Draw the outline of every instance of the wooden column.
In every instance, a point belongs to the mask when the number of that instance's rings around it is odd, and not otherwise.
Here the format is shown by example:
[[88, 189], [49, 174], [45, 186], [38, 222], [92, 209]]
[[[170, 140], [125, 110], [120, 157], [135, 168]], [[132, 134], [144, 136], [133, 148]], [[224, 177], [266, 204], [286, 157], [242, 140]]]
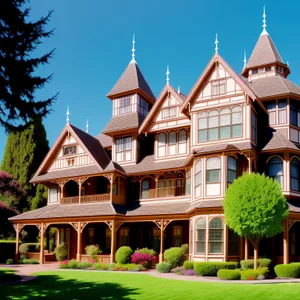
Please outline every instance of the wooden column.
[[61, 229], [57, 228], [56, 235], [56, 246], [60, 245], [60, 230]]
[[44, 223], [41, 223], [40, 228], [40, 264], [44, 264]]
[[159, 263], [163, 262], [163, 258], [164, 246], [164, 221], [162, 218], [161, 222], [161, 226], [160, 227], [161, 231], [160, 238], [160, 250], [159, 259]]
[[79, 205], [81, 202], [81, 192], [82, 186], [80, 181], [78, 188], [79, 198], [78, 197], [79, 201]]
[[249, 256], [248, 245], [248, 241], [245, 237], [244, 242], [245, 240], [245, 247], [244, 245], [245, 251], [245, 260], [247, 260]]
[[113, 219], [111, 225], [112, 223], [110, 230], [111, 228], [111, 250], [110, 259], [110, 263], [114, 263], [114, 257], [116, 250], [116, 221], [114, 220]]
[[79, 261], [81, 260], [81, 239], [82, 235], [81, 228], [81, 223], [82, 222], [78, 221], [77, 228], [77, 249], [76, 260]]
[[284, 253], [283, 262], [284, 264], [288, 264], [289, 262], [289, 237], [288, 239], [289, 234], [288, 223], [288, 219], [285, 219], [283, 226], [284, 224], [283, 241], [283, 255]]
[[19, 233], [20, 229], [19, 224], [18, 222], [16, 225], [15, 231], [16, 229], [16, 238], [15, 253], [15, 262], [18, 262], [19, 258]]

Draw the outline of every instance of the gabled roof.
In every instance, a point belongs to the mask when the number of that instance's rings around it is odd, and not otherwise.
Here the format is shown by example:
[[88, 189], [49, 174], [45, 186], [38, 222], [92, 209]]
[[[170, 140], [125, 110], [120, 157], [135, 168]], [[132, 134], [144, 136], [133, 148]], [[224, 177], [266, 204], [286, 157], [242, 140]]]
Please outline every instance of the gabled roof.
[[273, 63], [279, 63], [284, 64], [284, 63], [278, 51], [269, 34], [267, 33], [262, 33], [259, 38], [253, 51], [247, 64], [245, 69], [266, 65]]
[[120, 131], [120, 132], [125, 130], [132, 129], [138, 129], [143, 121], [145, 117], [140, 114], [138, 112], [134, 112], [130, 113], [113, 116], [103, 130], [103, 133], [108, 134]]
[[[180, 109], [182, 113], [187, 106], [187, 105], [192, 99], [199, 90], [200, 89], [202, 84], [204, 83], [206, 78], [214, 67], [215, 63], [215, 62], [219, 62], [226, 70], [230, 75], [241, 87], [253, 100], [257, 99], [255, 95], [242, 79], [240, 77], [230, 66], [217, 52], [212, 58], [206, 67], [201, 75], [196, 82], [186, 99], [182, 105]], [[261, 103], [259, 101], [259, 103], [264, 110], [266, 110], [265, 109]]]
[[107, 95], [108, 98], [113, 99], [113, 97], [127, 92], [139, 90], [146, 94], [149, 97], [154, 101], [155, 101], [155, 97], [151, 89], [143, 75], [136, 62], [130, 62], [122, 75], [114, 86]]
[[[67, 134], [69, 133], [74, 137], [77, 142], [91, 157], [95, 162], [96, 168], [98, 168], [98, 172], [102, 172], [106, 169], [110, 162], [110, 160], [107, 154], [99, 141], [95, 138], [87, 133], [83, 131], [71, 124], [67, 123], [55, 143], [46, 156], [31, 181], [32, 182], [39, 181], [39, 177], [46, 166], [52, 158], [57, 152], [58, 147], [60, 146], [64, 139]], [[73, 168], [81, 170], [79, 172], [83, 171], [83, 168]], [[95, 171], [93, 169], [93, 174]]]
[[300, 96], [300, 87], [299, 87], [288, 79], [281, 76], [267, 76], [269, 77], [264, 77], [253, 80], [250, 82], [245, 78], [243, 78], [245, 82], [258, 98], [266, 98], [281, 95], [292, 94]]
[[182, 105], [184, 102], [186, 98], [186, 96], [180, 92], [179, 94], [168, 82], [164, 87], [155, 103], [146, 117], [141, 125], [139, 130], [139, 134], [141, 134], [147, 127], [147, 126], [154, 117], [160, 112], [160, 108], [163, 104], [163, 102], [168, 92], [170, 92], [175, 99]]

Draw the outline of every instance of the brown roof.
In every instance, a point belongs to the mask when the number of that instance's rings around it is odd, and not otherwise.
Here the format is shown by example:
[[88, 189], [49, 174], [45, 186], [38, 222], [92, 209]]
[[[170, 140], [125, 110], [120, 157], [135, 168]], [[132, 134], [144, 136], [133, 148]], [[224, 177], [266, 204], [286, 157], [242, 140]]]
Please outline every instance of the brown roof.
[[223, 200], [203, 200], [201, 201], [200, 201], [191, 205], [190, 206], [187, 210], [187, 212], [189, 212], [195, 209], [200, 208], [212, 208], [217, 207], [215, 208], [222, 207], [223, 207]]
[[101, 133], [94, 138], [98, 139], [101, 144], [104, 148], [108, 148], [112, 146], [113, 142], [113, 141], [111, 137], [103, 133]]
[[270, 128], [266, 129], [266, 134], [264, 139], [265, 143], [262, 146], [262, 151], [276, 150], [283, 149], [288, 149], [299, 150], [299, 148], [292, 142], [282, 134], [274, 129]]
[[141, 115], [137, 112], [133, 112], [127, 114], [119, 115], [112, 117], [109, 122], [105, 127], [103, 130], [103, 133], [109, 133], [126, 130], [127, 129], [138, 129], [145, 117]]
[[139, 89], [141, 90], [151, 98], [155, 101], [155, 97], [152, 91], [138, 66], [135, 62], [131, 62], [127, 67], [120, 78], [111, 90], [107, 95], [107, 97], [110, 97], [127, 92]]
[[267, 76], [269, 77], [264, 77], [253, 80], [249, 83], [247, 79], [243, 79], [249, 87], [255, 94], [258, 98], [264, 98], [278, 95], [282, 95], [291, 94], [300, 95], [300, 88], [295, 84], [289, 80], [281, 76]]
[[283, 61], [280, 55], [269, 34], [261, 34], [252, 53], [248, 62], [246, 66], [246, 69], [265, 65], [276, 62], [283, 63]]
[[132, 165], [127, 165], [122, 166], [122, 167], [128, 175], [129, 174], [140, 173], [144, 172], [168, 169], [184, 167], [186, 158], [173, 160], [169, 160], [155, 161], [155, 156], [153, 155], [147, 155], [149, 156], [144, 157], [141, 161], [136, 164]]
[[289, 209], [290, 212], [293, 212], [300, 213], [300, 206], [298, 202], [287, 202]]

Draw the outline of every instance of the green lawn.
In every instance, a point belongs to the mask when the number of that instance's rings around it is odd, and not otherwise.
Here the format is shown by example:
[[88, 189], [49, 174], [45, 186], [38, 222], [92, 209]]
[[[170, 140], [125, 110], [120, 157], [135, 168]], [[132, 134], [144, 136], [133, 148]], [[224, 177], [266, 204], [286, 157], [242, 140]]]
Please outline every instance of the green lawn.
[[[20, 276], [16, 274], [14, 270], [6, 269], [8, 268], [0, 268], [0, 283], [7, 282], [11, 282], [16, 281], [20, 279]], [[1, 291], [0, 293], [0, 300], [1, 298]]]
[[105, 272], [63, 271], [54, 271], [52, 272], [37, 273], [37, 280], [18, 285], [4, 285], [0, 286], [0, 299], [61, 299], [65, 300], [70, 299], [83, 299], [87, 300], [100, 299], [141, 299], [145, 300], [174, 299], [186, 300], [193, 299], [218, 299], [222, 300], [229, 299], [236, 299], [240, 300], [245, 299], [270, 299], [274, 300], [279, 299], [300, 299], [300, 284], [264, 284], [260, 285], [240, 284], [214, 283], [209, 283], [169, 280], [152, 277], [146, 274], [125, 274]]

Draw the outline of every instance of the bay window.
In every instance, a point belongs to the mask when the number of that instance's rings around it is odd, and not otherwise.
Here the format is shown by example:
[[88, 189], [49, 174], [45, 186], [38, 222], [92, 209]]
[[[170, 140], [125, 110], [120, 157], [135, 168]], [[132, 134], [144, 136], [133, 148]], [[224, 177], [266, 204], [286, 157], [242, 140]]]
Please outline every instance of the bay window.
[[291, 190], [293, 190], [299, 192], [300, 190], [300, 164], [299, 159], [298, 159], [294, 157], [291, 161], [291, 172], [290, 177], [291, 175]]
[[127, 137], [116, 139], [116, 158], [117, 162], [131, 161], [132, 159], [132, 137], [130, 136], [128, 137]]
[[201, 166], [202, 161], [200, 160], [198, 160], [195, 165], [195, 196], [196, 198], [201, 196], [201, 181], [202, 179], [201, 172], [202, 174], [201, 169], [202, 169]]
[[[269, 114], [269, 125], [282, 124], [286, 124], [287, 122], [287, 99], [278, 99], [280, 100], [275, 100], [267, 101], [265, 104], [265, 106]], [[292, 112], [291, 115], [291, 120], [293, 119], [292, 116]]]
[[222, 254], [223, 252], [223, 223], [221, 219], [217, 217], [214, 217], [209, 223], [209, 254]]
[[195, 228], [196, 235], [195, 238], [195, 253], [198, 254], [205, 254], [205, 248], [206, 230], [206, 222], [204, 218], [201, 218], [196, 221]]
[[227, 160], [227, 182], [228, 186], [233, 183], [233, 181], [237, 178], [238, 172], [237, 160], [233, 157], [229, 156]]
[[206, 182], [209, 183], [213, 183], [220, 182], [220, 173], [221, 161], [219, 157], [213, 157], [206, 160]]
[[267, 168], [267, 175], [275, 180], [277, 180], [281, 185], [282, 188], [283, 186], [283, 162], [281, 158], [277, 157], [273, 157], [268, 161]]

